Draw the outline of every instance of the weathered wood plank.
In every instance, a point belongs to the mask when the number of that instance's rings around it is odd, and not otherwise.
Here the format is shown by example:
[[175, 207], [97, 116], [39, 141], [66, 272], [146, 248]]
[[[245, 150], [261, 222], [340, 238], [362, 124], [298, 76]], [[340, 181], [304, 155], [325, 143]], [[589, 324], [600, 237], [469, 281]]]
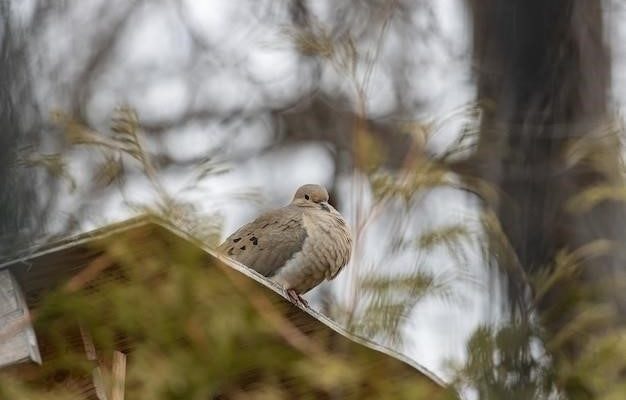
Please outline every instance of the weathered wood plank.
[[25, 302], [23, 293], [18, 283], [7, 268], [0, 271], [0, 367], [31, 361], [41, 364], [41, 359], [28, 308]]
[[111, 400], [124, 400], [125, 377], [126, 373], [126, 356], [123, 352], [115, 351], [113, 356], [112, 369], [112, 381]]

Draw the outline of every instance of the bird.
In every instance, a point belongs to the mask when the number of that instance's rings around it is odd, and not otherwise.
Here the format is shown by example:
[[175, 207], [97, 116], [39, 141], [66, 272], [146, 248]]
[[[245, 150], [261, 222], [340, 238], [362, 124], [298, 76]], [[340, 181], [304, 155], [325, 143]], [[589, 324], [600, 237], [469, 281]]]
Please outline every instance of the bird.
[[350, 227], [342, 215], [328, 202], [329, 196], [325, 187], [317, 184], [306, 184], [297, 189], [291, 202], [286, 206], [263, 213], [251, 222], [244, 225], [229, 236], [218, 248], [220, 252], [257, 272], [282, 286], [291, 301], [302, 306], [307, 306], [307, 302], [300, 296], [325, 281], [334, 279], [350, 260], [352, 248], [352, 236]]

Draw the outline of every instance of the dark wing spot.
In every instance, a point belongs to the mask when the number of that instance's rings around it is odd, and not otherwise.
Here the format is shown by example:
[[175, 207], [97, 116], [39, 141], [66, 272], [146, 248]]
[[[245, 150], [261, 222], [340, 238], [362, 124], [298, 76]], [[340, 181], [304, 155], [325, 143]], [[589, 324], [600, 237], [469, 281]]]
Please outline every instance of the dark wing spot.
[[251, 239], [250, 237], [250, 241], [254, 244], [252, 245], [257, 245], [258, 243], [258, 238], [254, 236]]
[[246, 248], [246, 246], [244, 246], [240, 247], [241, 250], [245, 250]]
[[336, 220], [339, 224], [343, 226], [345, 225], [345, 221], [341, 218], [337, 217], [335, 217]]
[[271, 224], [267, 223], [263, 225], [262, 228], [263, 229], [270, 225]]
[[233, 255], [233, 249], [234, 251], [233, 247], [230, 247], [228, 250], [227, 254], [229, 255]]
[[240, 241], [242, 239], [240, 237], [238, 238], [233, 239], [233, 242], [236, 243]]
[[324, 211], [330, 212], [330, 211], [329, 207], [325, 204], [320, 204], [321, 209], [326, 210]]

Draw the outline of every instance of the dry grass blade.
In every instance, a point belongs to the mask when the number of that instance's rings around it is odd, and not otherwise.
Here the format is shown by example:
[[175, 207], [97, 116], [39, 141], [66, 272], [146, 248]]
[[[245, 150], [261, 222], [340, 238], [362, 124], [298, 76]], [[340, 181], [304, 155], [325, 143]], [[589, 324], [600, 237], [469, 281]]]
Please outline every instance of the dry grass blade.
[[603, 185], [595, 185], [579, 192], [568, 201], [566, 206], [567, 210], [573, 213], [583, 213], [589, 211], [602, 202], [611, 201], [626, 203], [626, 186], [607, 184]]
[[123, 161], [121, 157], [104, 153], [105, 160], [100, 165], [96, 167], [94, 178], [97, 183], [103, 187], [108, 187], [115, 183], [119, 183], [120, 184], [124, 182], [125, 174], [125, 170]]
[[71, 192], [73, 192], [77, 187], [76, 181], [70, 172], [67, 164], [61, 154], [44, 154], [33, 152], [27, 155], [23, 158], [18, 159], [18, 165], [21, 166], [36, 168], [44, 168], [52, 177], [64, 179], [68, 184]]
[[574, 251], [567, 251], [563, 250], [559, 251], [555, 257], [553, 266], [542, 269], [531, 277], [532, 285], [535, 291], [534, 298], [535, 305], [542, 300], [545, 296], [561, 282], [567, 280], [574, 278], [581, 273], [584, 261], [593, 258], [608, 254], [611, 250], [615, 248], [614, 244], [607, 240], [598, 240], [587, 244]]

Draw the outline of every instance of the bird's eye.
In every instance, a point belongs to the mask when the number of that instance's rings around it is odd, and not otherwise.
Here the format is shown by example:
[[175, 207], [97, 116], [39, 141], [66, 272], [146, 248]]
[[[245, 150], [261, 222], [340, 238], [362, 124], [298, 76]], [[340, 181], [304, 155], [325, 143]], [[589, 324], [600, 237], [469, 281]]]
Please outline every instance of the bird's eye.
[[304, 195], [306, 196], [304, 196], [306, 200], [309, 200], [310, 198], [311, 197], [307, 194]]

